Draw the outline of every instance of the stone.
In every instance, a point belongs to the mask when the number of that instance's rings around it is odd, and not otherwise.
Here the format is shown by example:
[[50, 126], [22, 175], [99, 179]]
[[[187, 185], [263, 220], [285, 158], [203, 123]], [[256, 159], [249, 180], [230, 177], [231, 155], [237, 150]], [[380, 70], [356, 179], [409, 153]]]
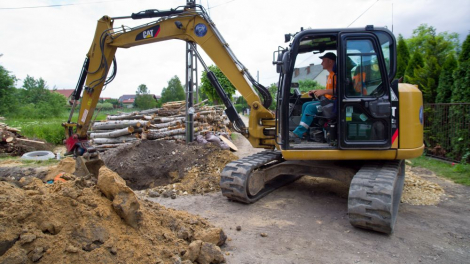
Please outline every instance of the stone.
[[152, 191], [154, 190], [150, 191], [149, 191], [148, 195], [151, 197], [160, 197], [160, 193], [157, 191]]
[[201, 240], [201, 241], [214, 244], [218, 246], [222, 246], [225, 242], [227, 238], [227, 236], [226, 236], [221, 228], [209, 228], [209, 229], [198, 232], [193, 237], [197, 240]]
[[222, 252], [219, 247], [213, 244], [203, 242], [201, 246], [200, 252], [198, 258], [195, 260], [200, 264], [216, 264], [225, 262], [225, 258]]
[[73, 253], [78, 253], [78, 252], [80, 249], [71, 245], [69, 245], [65, 250], [66, 252]]
[[37, 237], [36, 235], [29, 233], [25, 233], [20, 236], [20, 241], [23, 243], [30, 243], [36, 239]]
[[142, 214], [140, 202], [134, 192], [128, 187], [123, 179], [116, 173], [112, 171], [106, 167], [100, 167], [98, 181], [97, 185], [100, 190], [108, 199], [112, 201], [113, 208], [116, 213], [129, 225], [135, 228], [138, 228], [142, 221]]
[[188, 260], [192, 262], [193, 262], [198, 258], [202, 244], [203, 242], [200, 240], [196, 240], [191, 243], [190, 244], [187, 251], [186, 252], [183, 256], [183, 260]]
[[110, 250], [110, 253], [114, 255], [118, 254], [117, 253], [117, 248], [113, 246]]
[[237, 231], [241, 231], [241, 226], [237, 226], [236, 229]]

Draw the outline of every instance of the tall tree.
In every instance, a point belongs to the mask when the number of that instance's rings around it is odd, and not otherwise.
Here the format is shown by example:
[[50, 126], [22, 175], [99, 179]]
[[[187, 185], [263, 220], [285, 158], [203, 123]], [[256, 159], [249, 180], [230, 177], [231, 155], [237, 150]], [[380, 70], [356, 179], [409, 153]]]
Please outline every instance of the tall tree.
[[150, 93], [150, 92], [145, 84], [142, 84], [138, 86], [136, 93], [135, 103], [134, 101], [135, 106], [141, 109], [148, 109], [156, 107], [157, 102], [156, 101]]
[[400, 78], [406, 75], [405, 74], [406, 68], [410, 60], [410, 53], [407, 45], [406, 42], [401, 34], [399, 34], [397, 50], [397, 73], [395, 77]]
[[[236, 89], [233, 85], [217, 66], [211, 65], [210, 67], [209, 65], [209, 70], [213, 72], [217, 78], [220, 84], [230, 99], [231, 101], [232, 99], [232, 95], [235, 94]], [[200, 91], [201, 91], [206, 94], [209, 98], [211, 100], [216, 104], [218, 104], [221, 100], [217, 93], [215, 89], [210, 82], [207, 76], [207, 72], [204, 71], [202, 75]]]
[[446, 58], [457, 51], [459, 42], [457, 33], [450, 33], [446, 32], [438, 33], [435, 28], [426, 24], [423, 24], [413, 31], [413, 35], [408, 41], [409, 47], [413, 54], [420, 53], [424, 59], [424, 64], [421, 69], [414, 70], [412, 78], [407, 80], [418, 84], [423, 92], [425, 103], [434, 103], [436, 99], [438, 83], [441, 71], [441, 67], [445, 62]]
[[415, 70], [423, 67], [424, 66], [424, 62], [423, 58], [419, 52], [417, 51], [415, 51], [412, 56], [411, 59], [408, 64], [405, 73], [405, 81], [413, 83], [414, 82], [415, 74]]
[[459, 62], [463, 62], [468, 61], [470, 60], [470, 35], [467, 35], [466, 40], [463, 42], [462, 47], [462, 51], [459, 56]]
[[442, 68], [437, 89], [436, 103], [450, 103], [451, 99], [454, 82], [453, 75], [454, 70], [457, 68], [457, 61], [454, 55], [450, 55], [446, 60]]
[[470, 84], [470, 35], [468, 35], [462, 46], [462, 51], [459, 57], [459, 65], [453, 76], [454, 78], [454, 85], [451, 102], [470, 102], [470, 88], [469, 90]]
[[431, 55], [436, 56], [439, 64], [443, 65], [448, 55], [453, 52], [458, 52], [459, 44], [459, 36], [456, 32], [452, 33], [446, 32], [437, 33], [437, 29], [426, 24], [422, 24], [413, 31], [412, 37], [407, 40], [407, 43], [410, 53], [413, 54], [417, 51], [424, 55], [428, 56]]
[[23, 86], [24, 90], [22, 99], [23, 103], [29, 103], [36, 104], [40, 102], [46, 101], [49, 96], [50, 92], [48, 88], [47, 84], [45, 80], [41, 78], [37, 79], [28, 75], [27, 76], [24, 81]]
[[180, 101], [185, 100], [185, 92], [183, 87], [179, 78], [175, 75], [175, 76], [171, 78], [169, 82], [167, 87], [163, 88], [161, 96], [161, 102], [164, 103], [174, 101]]
[[14, 108], [16, 105], [16, 96], [14, 96], [16, 91], [15, 84], [17, 80], [15, 76], [10, 74], [4, 67], [0, 65], [0, 116], [8, 113], [15, 110]]

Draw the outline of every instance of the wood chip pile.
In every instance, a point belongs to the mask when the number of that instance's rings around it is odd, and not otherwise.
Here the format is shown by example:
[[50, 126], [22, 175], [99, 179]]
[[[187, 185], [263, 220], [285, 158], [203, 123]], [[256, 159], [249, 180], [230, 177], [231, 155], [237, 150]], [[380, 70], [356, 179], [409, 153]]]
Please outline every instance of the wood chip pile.
[[20, 129], [11, 127], [1, 121], [6, 119], [4, 117], [0, 117], [0, 156], [19, 156], [24, 154], [24, 150], [23, 146], [18, 146], [26, 142], [30, 142], [35, 143], [44, 144], [44, 142], [37, 141], [24, 138], [20, 133]]
[[[151, 109], [138, 112], [129, 113], [125, 113], [118, 115], [109, 115], [106, 121], [99, 122], [95, 122], [88, 133], [92, 143], [98, 151], [104, 151], [110, 148], [114, 148], [124, 144], [128, 144], [133, 141], [144, 139], [151, 140], [162, 140], [185, 141], [186, 137], [186, 109], [184, 101], [165, 103], [162, 108]], [[194, 136], [200, 135], [210, 131], [220, 134], [230, 134], [231, 132], [228, 127], [229, 121], [222, 108], [217, 106], [203, 106], [195, 105], [194, 120]]]
[[413, 205], [437, 205], [445, 194], [445, 192], [443, 188], [437, 184], [426, 180], [419, 176], [414, 174], [413, 172], [407, 169], [405, 179], [405, 183], [402, 197], [401, 202]]

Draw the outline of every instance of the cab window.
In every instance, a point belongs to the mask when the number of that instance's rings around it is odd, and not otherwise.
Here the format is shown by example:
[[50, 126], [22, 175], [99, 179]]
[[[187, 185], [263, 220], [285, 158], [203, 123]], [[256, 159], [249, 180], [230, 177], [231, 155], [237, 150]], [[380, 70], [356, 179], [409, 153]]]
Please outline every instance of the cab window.
[[348, 80], [349, 87], [346, 88], [346, 97], [378, 97], [382, 95], [384, 91], [381, 89], [382, 79], [378, 58], [378, 55], [371, 41], [367, 39], [363, 39], [359, 40], [347, 40], [346, 63], [346, 77]]

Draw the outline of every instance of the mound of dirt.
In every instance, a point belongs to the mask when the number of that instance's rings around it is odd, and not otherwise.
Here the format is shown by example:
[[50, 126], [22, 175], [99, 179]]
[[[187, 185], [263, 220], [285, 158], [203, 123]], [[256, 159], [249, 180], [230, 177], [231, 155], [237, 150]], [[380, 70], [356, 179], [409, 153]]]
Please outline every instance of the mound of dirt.
[[183, 186], [180, 190], [190, 193], [202, 193], [207, 191], [218, 190], [219, 181], [218, 178], [221, 170], [229, 161], [239, 159], [228, 150], [223, 150], [216, 146], [209, 144], [203, 145], [195, 144], [187, 145], [164, 141], [140, 141], [132, 144], [109, 150], [101, 156], [107, 167], [116, 172], [125, 180], [128, 186], [135, 190], [139, 190], [157, 187], [180, 182], [179, 186]]
[[98, 184], [84, 184], [83, 179], [74, 178], [65, 182], [58, 181], [53, 184], [45, 184], [36, 177], [22, 177], [18, 186], [9, 182], [0, 181], [0, 255], [0, 263], [32, 263], [40, 261], [44, 263], [191, 263], [219, 263], [224, 261], [224, 257], [218, 245], [224, 244], [226, 237], [221, 229], [212, 227], [206, 220], [188, 213], [176, 211], [151, 202], [137, 200], [135, 195], [118, 175], [104, 167], [100, 171]]

